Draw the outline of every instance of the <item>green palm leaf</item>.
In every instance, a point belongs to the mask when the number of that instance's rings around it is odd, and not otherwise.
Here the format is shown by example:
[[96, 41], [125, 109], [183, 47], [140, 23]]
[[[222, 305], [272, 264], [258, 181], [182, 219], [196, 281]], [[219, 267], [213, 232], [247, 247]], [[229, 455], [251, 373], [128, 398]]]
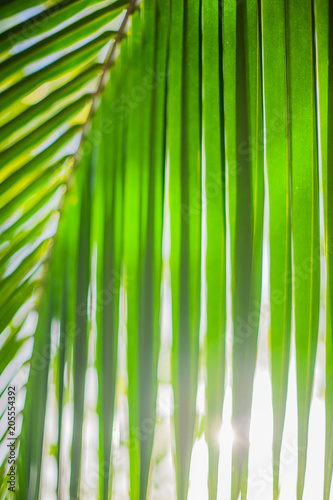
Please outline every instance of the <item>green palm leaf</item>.
[[[119, 490], [117, 457], [126, 443], [130, 462], [126, 487], [132, 500], [161, 497], [159, 478], [167, 451], [161, 451], [157, 402], [169, 381], [173, 391], [172, 440], [167, 443], [174, 455], [176, 499], [184, 500], [193, 494], [192, 481], [197, 451], [205, 438], [208, 449], [208, 497], [214, 500], [226, 486], [220, 483], [219, 458], [227, 452], [220, 448], [219, 433], [223, 426], [225, 388], [232, 378], [232, 423], [234, 434], [232, 454], [231, 499], [249, 498], [252, 485], [250, 431], [256, 370], [261, 368], [262, 347], [257, 334], [267, 335], [270, 358], [273, 414], [273, 499], [277, 500], [284, 478], [281, 471], [294, 314], [297, 391], [298, 462], [297, 499], [306, 497], [306, 466], [309, 423], [319, 331], [320, 306], [326, 306], [326, 424], [324, 500], [329, 500], [332, 475], [333, 398], [331, 220], [331, 121], [332, 75], [328, 63], [332, 47], [332, 10], [327, 0], [237, 0], [170, 0], [115, 1], [109, 0], [3, 0], [0, 7], [0, 111], [0, 287], [1, 405], [0, 470], [4, 485], [8, 470], [6, 389], [13, 383], [20, 404], [17, 410], [17, 498], [43, 498], [46, 493], [44, 470], [51, 458], [58, 468], [53, 490], [57, 497], [115, 499]], [[320, 299], [320, 219], [324, 221], [327, 282], [326, 299]], [[164, 372], [165, 347], [162, 336], [169, 293], [172, 301], [166, 331], [170, 341], [170, 380]], [[270, 328], [265, 332], [261, 302], [268, 288], [270, 299]], [[96, 374], [96, 409], [89, 400], [87, 374]], [[96, 418], [95, 443], [88, 440], [91, 412]], [[51, 413], [56, 420], [57, 437], [50, 436], [48, 420]], [[98, 474], [91, 486], [90, 470], [95, 454]], [[1, 498], [10, 498], [6, 485], [0, 488]], [[206, 404], [201, 406], [201, 383], [205, 388]], [[232, 350], [226, 342], [228, 328], [231, 332]], [[268, 278], [262, 267], [269, 256]], [[125, 418], [120, 404], [128, 398]], [[266, 246], [263, 215], [268, 222]]]

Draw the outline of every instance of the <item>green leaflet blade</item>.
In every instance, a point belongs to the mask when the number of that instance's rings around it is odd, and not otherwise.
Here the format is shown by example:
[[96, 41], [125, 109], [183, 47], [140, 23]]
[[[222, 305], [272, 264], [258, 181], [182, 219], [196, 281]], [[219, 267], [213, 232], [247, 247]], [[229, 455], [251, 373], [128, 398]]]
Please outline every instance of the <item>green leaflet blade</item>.
[[111, 479], [111, 451], [117, 368], [118, 333], [119, 325], [119, 300], [120, 296], [123, 229], [123, 159], [124, 137], [124, 120], [117, 122], [117, 117], [112, 107], [122, 86], [124, 72], [121, 66], [122, 62], [121, 58], [112, 69], [109, 83], [102, 97], [100, 117], [101, 122], [99, 152], [97, 163], [96, 192], [95, 197], [97, 256], [97, 293], [96, 298], [97, 352], [99, 384], [98, 407], [100, 424], [99, 447], [99, 462], [100, 472], [99, 490], [100, 498], [106, 499], [110, 498], [112, 488]]
[[23, 424], [20, 439], [20, 452], [18, 462], [18, 490], [16, 494], [18, 500], [23, 500], [29, 497], [34, 500], [39, 498], [41, 468], [44, 430], [46, 407], [51, 343], [50, 338], [52, 314], [52, 293], [51, 286], [49, 283], [44, 291], [40, 306], [39, 318], [36, 332], [34, 338], [34, 346], [31, 360], [24, 414]]
[[270, 336], [271, 368], [274, 424], [273, 443], [274, 499], [278, 499], [279, 489], [279, 471], [282, 437], [285, 417], [289, 367], [291, 332], [292, 286], [290, 278], [291, 274], [291, 211], [290, 188], [291, 181], [290, 168], [290, 153], [288, 136], [287, 73], [285, 39], [285, 4], [284, 0], [273, 2], [263, 0], [262, 7], [264, 71], [265, 130], [266, 136], [266, 157], [268, 184], [269, 216], [270, 270], [270, 305], [271, 315]]
[[[233, 425], [235, 433], [233, 448], [232, 483], [231, 498], [235, 500], [241, 491], [242, 499], [246, 497], [249, 443], [249, 433], [251, 413], [253, 382], [256, 362], [258, 329], [260, 315], [263, 226], [264, 191], [262, 86], [261, 67], [260, 24], [260, 13], [255, 2], [239, 2], [236, 7], [236, 12], [229, 5], [225, 12], [225, 23], [230, 30], [234, 25], [236, 37], [231, 40], [235, 45], [227, 60], [230, 70], [235, 64], [235, 92], [232, 96], [235, 101], [234, 115], [225, 118], [226, 128], [229, 128], [229, 136], [235, 143], [226, 144], [228, 170], [228, 183], [231, 265], [231, 277], [233, 332]], [[229, 171], [228, 147], [236, 150], [235, 156], [229, 153], [230, 163]], [[225, 102], [229, 96], [225, 95]]]
[[[63, 252], [66, 254], [63, 256], [62, 283], [62, 300], [60, 322], [59, 371], [59, 389], [64, 384], [62, 368], [63, 363], [67, 364], [67, 385], [73, 371], [73, 359], [72, 359], [75, 340], [77, 335], [82, 335], [82, 331], [76, 320], [76, 316], [81, 313], [86, 314], [85, 302], [82, 303], [80, 311], [78, 309], [76, 292], [78, 277], [78, 260], [81, 212], [82, 186], [82, 173], [80, 169], [76, 174], [65, 199], [64, 211], [60, 220], [59, 227], [63, 232], [59, 234], [60, 245], [63, 244]], [[61, 436], [62, 420], [62, 414], [61, 412], [64, 401], [68, 395], [68, 386], [62, 397], [59, 393], [59, 419], [58, 424], [59, 436]], [[61, 475], [58, 476], [57, 488], [59, 497], [64, 494]], [[61, 439], [58, 448], [58, 472], [61, 447]], [[83, 161], [79, 167], [84, 169], [85, 165]], [[61, 236], [65, 241], [61, 242]], [[55, 249], [60, 252], [61, 248]]]
[[[153, 244], [154, 236], [152, 198], [155, 187], [151, 178], [152, 170], [150, 155], [151, 151], [150, 141], [154, 141], [152, 128], [153, 90], [147, 92], [142, 104], [142, 133], [141, 138], [142, 142], [141, 165], [142, 170], [141, 199], [141, 219], [140, 236], [141, 240], [140, 257], [139, 299], [138, 303], [139, 311], [139, 326], [138, 330], [139, 342], [139, 379], [140, 387], [144, 388], [139, 402], [140, 448], [140, 499], [144, 500], [147, 496], [148, 481], [155, 426], [155, 414], [157, 390], [157, 373], [158, 351], [156, 353], [156, 338], [159, 334], [159, 329], [155, 330], [154, 317], [154, 310], [159, 317], [159, 302], [154, 304], [153, 273]], [[154, 71], [156, 45], [155, 36], [156, 25], [155, 16], [155, 0], [147, 0], [143, 6], [142, 13], [142, 24], [140, 81], [143, 86], [144, 70], [148, 68]], [[156, 207], [156, 217], [160, 212], [160, 207]], [[146, 429], [147, 422], [151, 422], [149, 430]]]
[[[129, 117], [127, 141], [132, 145], [131, 150], [127, 152], [125, 186], [125, 262], [127, 274], [128, 332], [129, 399], [130, 423], [131, 494], [145, 500], [147, 493], [155, 424], [160, 326], [160, 298], [162, 254], [163, 200], [165, 153], [165, 101], [168, 6], [149, 1], [144, 5], [142, 16], [134, 14], [132, 29], [132, 41], [129, 61], [132, 61], [130, 86], [127, 90], [140, 88], [144, 98], [138, 100]], [[142, 390], [140, 397], [135, 392], [136, 383]], [[140, 34], [140, 22], [142, 27], [142, 38]], [[138, 145], [132, 144], [135, 139]]]
[[75, 323], [76, 332], [73, 342], [73, 374], [74, 396], [74, 411], [73, 434], [71, 456], [71, 464], [70, 495], [75, 498], [79, 496], [80, 489], [82, 442], [82, 436], [84, 411], [85, 378], [87, 367], [88, 345], [89, 329], [88, 306], [88, 294], [90, 283], [91, 247], [90, 241], [91, 221], [91, 200], [92, 178], [92, 162], [91, 155], [86, 155], [82, 160], [81, 167], [79, 172], [80, 176], [78, 183], [79, 189], [80, 212], [78, 254], [77, 258], [76, 291], [76, 300]]
[[[251, 177], [251, 162], [248, 154], [241, 153], [240, 144], [249, 145], [250, 128], [249, 119], [247, 111], [249, 95], [246, 68], [246, 43], [245, 39], [246, 27], [246, 5], [242, 2], [236, 6], [236, 50], [235, 54], [236, 84], [236, 106], [235, 110], [236, 148], [236, 157], [238, 173], [235, 183], [235, 208], [234, 249], [231, 243], [231, 248], [234, 252], [231, 258], [232, 268], [232, 301], [234, 334], [233, 335], [233, 422], [235, 437], [233, 446], [231, 500], [237, 500], [242, 487], [242, 497], [247, 484], [241, 480], [247, 477], [247, 462], [248, 458], [250, 414], [248, 408], [252, 393], [252, 376], [253, 367], [244, 365], [247, 352], [258, 332], [251, 332], [248, 338], [243, 338], [242, 334], [241, 325], [247, 325], [251, 287], [251, 274], [253, 243], [251, 212], [252, 200]], [[245, 383], [246, 377], [250, 382], [250, 387]]]
[[303, 493], [305, 475], [308, 427], [318, 335], [320, 292], [319, 198], [317, 157], [316, 100], [313, 43], [313, 25], [311, 1], [293, 0], [287, 4], [287, 42], [288, 88], [291, 130], [292, 203], [293, 260], [294, 268], [296, 362], [297, 384], [298, 422], [298, 465], [297, 498], [301, 500]]
[[208, 478], [209, 498], [213, 500], [217, 498], [219, 449], [218, 436], [221, 424], [224, 393], [225, 363], [226, 292], [226, 242], [225, 219], [225, 179], [223, 123], [222, 55], [221, 36], [222, 25], [220, 6], [219, 2], [203, 1], [203, 89], [204, 93], [203, 112], [203, 122], [206, 168], [207, 234], [206, 267], [207, 299], [206, 305], [207, 315], [207, 330], [206, 335], [207, 351], [207, 412], [206, 435], [209, 452], [209, 473]]
[[[128, 383], [129, 429], [130, 484], [130, 495], [134, 498], [140, 498], [140, 412], [139, 348], [138, 328], [139, 322], [139, 288], [140, 256], [140, 217], [142, 176], [142, 168], [140, 152], [141, 132], [141, 113], [142, 109], [139, 101], [130, 111], [128, 115], [128, 124], [126, 138], [126, 144], [130, 144], [126, 151], [125, 164], [124, 207], [124, 248], [125, 282], [127, 297], [127, 361]], [[127, 84], [126, 89], [129, 94], [132, 88], [140, 81], [141, 53], [141, 11], [135, 11], [132, 17], [131, 35], [129, 38], [127, 58]]]
[[[333, 457], [333, 322], [332, 312], [333, 308], [333, 262], [332, 258], [333, 248], [333, 202], [332, 198], [333, 180], [332, 170], [333, 154], [332, 140], [333, 128], [332, 114], [333, 106], [333, 66], [325, 63], [333, 57], [333, 9], [330, 2], [318, 1], [316, 5], [316, 16], [319, 26], [317, 38], [318, 39], [319, 105], [320, 114], [323, 187], [326, 254], [327, 276], [326, 309], [326, 387], [325, 402], [326, 424], [324, 489], [324, 500], [329, 500], [332, 487]], [[328, 99], [326, 100], [327, 81], [328, 83]], [[327, 27], [327, 11], [329, 14]], [[328, 38], [328, 54], [326, 43]], [[326, 102], [328, 106], [326, 114]], [[325, 79], [328, 74], [328, 80]]]
[[173, 334], [171, 367], [175, 409], [174, 414], [174, 421], [176, 448], [176, 475], [178, 500], [184, 500], [187, 495], [191, 455], [194, 436], [198, 374], [201, 273], [201, 83], [200, 79], [201, 55], [199, 48], [200, 32], [200, 2], [196, 0], [180, 2], [173, 0], [171, 4], [168, 86], [168, 113], [167, 132], [170, 163], [170, 184], [169, 195], [171, 248], [170, 259], [172, 310], [172, 330]]
[[57, 477], [57, 486], [56, 486], [58, 497], [60, 497], [62, 489], [62, 477], [61, 470], [63, 466], [61, 462], [62, 442], [63, 414], [65, 387], [64, 388], [65, 378], [66, 343], [68, 312], [68, 280], [69, 276], [68, 269], [68, 254], [70, 251], [67, 245], [69, 238], [69, 227], [72, 220], [65, 211], [62, 216], [58, 228], [55, 245], [52, 257], [52, 278], [55, 289], [55, 299], [54, 316], [58, 319], [60, 331], [58, 348], [54, 360], [53, 372], [54, 374], [55, 394], [57, 399], [58, 409], [58, 436], [56, 450], [57, 468], [58, 472]]
[[142, 88], [146, 90], [146, 97], [143, 101], [142, 173], [141, 236], [141, 265], [139, 315], [139, 368], [140, 386], [145, 388], [140, 400], [140, 498], [144, 500], [147, 496], [149, 474], [151, 470], [151, 458], [153, 446], [156, 415], [156, 403], [158, 383], [157, 377], [160, 341], [160, 308], [162, 261], [162, 239], [164, 194], [165, 142], [165, 112], [166, 62], [168, 27], [168, 7], [165, 3], [147, 0], [143, 8], [142, 68], [141, 75]]
[[237, 174], [236, 145], [236, 122], [235, 118], [236, 100], [236, 4], [231, 0], [225, 0], [222, 4], [223, 64], [224, 129], [225, 139], [226, 173], [228, 183], [227, 184], [229, 215], [230, 247], [231, 265], [233, 266], [234, 247], [235, 235], [235, 217], [236, 211], [235, 207], [236, 197], [236, 178]]

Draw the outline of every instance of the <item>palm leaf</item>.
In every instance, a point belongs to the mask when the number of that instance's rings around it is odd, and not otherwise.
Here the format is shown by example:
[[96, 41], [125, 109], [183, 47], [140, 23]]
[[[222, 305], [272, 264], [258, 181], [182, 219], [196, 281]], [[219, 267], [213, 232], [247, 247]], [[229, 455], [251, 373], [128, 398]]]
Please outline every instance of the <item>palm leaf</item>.
[[[112, 437], [119, 420], [119, 397], [127, 390], [128, 412], [129, 498], [150, 499], [159, 464], [153, 448], [160, 437], [155, 432], [162, 316], [165, 297], [161, 295], [163, 266], [170, 268], [172, 346], [170, 360], [174, 406], [173, 421], [176, 495], [179, 500], [188, 498], [192, 452], [196, 436], [198, 381], [204, 374], [207, 406], [201, 424], [208, 447], [208, 499], [218, 498], [220, 446], [218, 442], [226, 383], [225, 370], [232, 362], [232, 421], [234, 436], [232, 455], [231, 499], [247, 498], [253, 384], [255, 379], [262, 293], [266, 289], [262, 270], [265, 199], [269, 224], [270, 351], [274, 423], [273, 438], [273, 499], [279, 498], [280, 464], [287, 399], [293, 312], [295, 319], [298, 425], [298, 465], [297, 498], [302, 499], [305, 480], [309, 420], [318, 339], [320, 296], [320, 169], [322, 173], [327, 278], [326, 313], [326, 435], [324, 499], [329, 499], [332, 473], [332, 356], [331, 176], [330, 115], [332, 78], [328, 62], [331, 49], [331, 10], [328, 0], [273, 0], [213, 0], [144, 0], [140, 2], [84, 0], [56, 1], [4, 0], [0, 7], [0, 67], [2, 78], [0, 93], [0, 231], [0, 295], [1, 394], [3, 402], [7, 385], [13, 383], [20, 397], [27, 391], [23, 408], [18, 410], [23, 425], [18, 427], [18, 498], [41, 498], [45, 495], [43, 473], [48, 454], [55, 456], [58, 474], [55, 488], [58, 498], [91, 495], [84, 463], [92, 457], [85, 430], [88, 419], [86, 376], [94, 366], [97, 374], [98, 476], [92, 496], [107, 499], [117, 495], [113, 481], [118, 443]], [[49, 410], [57, 415], [58, 440], [51, 444], [46, 425]], [[5, 426], [0, 439], [2, 453], [1, 478], [8, 472], [6, 443], [7, 431]], [[65, 433], [66, 411], [72, 406], [70, 447]], [[125, 347], [127, 387], [118, 382]], [[232, 326], [232, 357], [226, 347], [227, 324]], [[170, 239], [170, 256], [167, 260], [162, 243]], [[2, 405], [1, 426], [6, 422], [7, 405]], [[127, 343], [118, 335], [126, 325]], [[55, 395], [56, 409], [49, 408], [51, 395]], [[200, 350], [200, 333], [205, 341]], [[121, 429], [121, 441], [128, 440]]]

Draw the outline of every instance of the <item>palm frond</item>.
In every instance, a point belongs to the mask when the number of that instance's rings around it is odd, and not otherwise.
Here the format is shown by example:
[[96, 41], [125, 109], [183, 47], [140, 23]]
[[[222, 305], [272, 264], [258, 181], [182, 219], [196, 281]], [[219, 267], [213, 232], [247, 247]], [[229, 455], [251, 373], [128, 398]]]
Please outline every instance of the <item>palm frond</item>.
[[[273, 499], [279, 499], [290, 362], [295, 332], [298, 447], [297, 500], [305, 498], [308, 437], [317, 350], [321, 338], [320, 307], [326, 306], [326, 439], [323, 499], [330, 499], [333, 464], [332, 219], [331, 139], [332, 71], [328, 63], [332, 49], [332, 9], [328, 0], [238, 0], [169, 0], [117, 1], [79, 0], [4, 0], [0, 7], [0, 110], [0, 287], [1, 404], [0, 473], [3, 480], [8, 472], [6, 441], [8, 437], [6, 390], [12, 383], [21, 402], [17, 411], [17, 498], [44, 498], [43, 470], [50, 455], [58, 467], [54, 493], [60, 498], [85, 498], [90, 495], [105, 500], [115, 496], [115, 453], [120, 450], [113, 433], [119, 422], [119, 396], [129, 403], [120, 442], [126, 442], [129, 458], [128, 487], [131, 500], [152, 498], [155, 478], [159, 386], [164, 306], [169, 302], [161, 291], [165, 286], [171, 296], [170, 337], [170, 381], [174, 403], [170, 448], [174, 456], [175, 496], [180, 500], [189, 498], [192, 455], [203, 428], [208, 451], [207, 497], [212, 500], [220, 496], [220, 433], [227, 385], [232, 387], [232, 423], [234, 438], [232, 447], [231, 498], [244, 500], [250, 495], [251, 437], [252, 411], [259, 338], [267, 335], [270, 358], [273, 418]], [[92, 371], [96, 376], [96, 448], [98, 476], [92, 494], [84, 470], [91, 457], [86, 445], [88, 420], [87, 377]], [[265, 331], [262, 298], [269, 288], [270, 327]], [[50, 442], [47, 426], [50, 411], [56, 419], [57, 442]], [[205, 387], [205, 410], [202, 418], [198, 396], [201, 385]], [[321, 301], [321, 273], [327, 276], [326, 299]], [[326, 270], [321, 264], [321, 238], [325, 236]], [[0, 487], [1, 498], [10, 498], [5, 486]], [[270, 258], [267, 284], [264, 264]]]

